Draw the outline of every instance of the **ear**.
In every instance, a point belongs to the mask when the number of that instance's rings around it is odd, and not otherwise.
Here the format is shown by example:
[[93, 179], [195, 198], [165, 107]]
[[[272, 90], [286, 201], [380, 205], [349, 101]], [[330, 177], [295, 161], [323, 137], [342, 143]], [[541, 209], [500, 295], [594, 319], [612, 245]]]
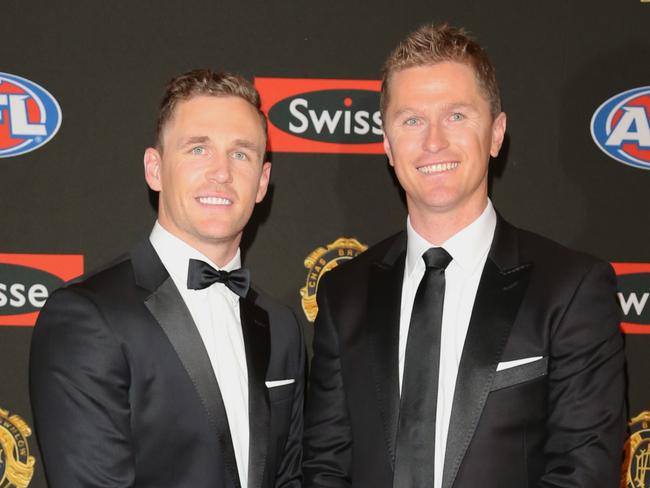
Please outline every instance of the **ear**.
[[497, 157], [501, 148], [505, 136], [506, 128], [506, 114], [502, 111], [495, 119], [492, 124], [492, 138], [491, 142], [490, 155], [495, 158]]
[[144, 157], [144, 172], [146, 181], [149, 187], [154, 191], [159, 192], [162, 190], [161, 170], [161, 164], [162, 158], [160, 152], [154, 148], [150, 147], [145, 150]]
[[258, 203], [262, 201], [266, 194], [270, 180], [271, 168], [271, 164], [272, 163], [268, 162], [263, 163], [255, 202]]
[[389, 164], [394, 167], [392, 151], [390, 145], [389, 139], [385, 131], [384, 130], [383, 143], [384, 149], [389, 161]]

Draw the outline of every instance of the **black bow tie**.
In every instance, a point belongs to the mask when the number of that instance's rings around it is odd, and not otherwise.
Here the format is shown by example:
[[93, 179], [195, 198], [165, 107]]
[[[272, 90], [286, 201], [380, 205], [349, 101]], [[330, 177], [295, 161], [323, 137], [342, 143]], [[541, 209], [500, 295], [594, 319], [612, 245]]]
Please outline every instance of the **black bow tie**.
[[208, 264], [202, 261], [190, 258], [189, 262], [187, 288], [195, 290], [207, 288], [216, 282], [222, 283], [237, 295], [243, 298], [247, 295], [250, 285], [250, 274], [248, 269], [242, 268], [237, 269], [230, 272], [222, 270], [217, 270]]

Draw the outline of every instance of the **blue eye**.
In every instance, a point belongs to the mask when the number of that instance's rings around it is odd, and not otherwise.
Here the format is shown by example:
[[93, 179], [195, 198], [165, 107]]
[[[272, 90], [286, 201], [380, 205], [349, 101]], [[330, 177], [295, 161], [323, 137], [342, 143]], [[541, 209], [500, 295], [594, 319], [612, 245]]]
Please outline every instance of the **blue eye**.
[[236, 151], [232, 153], [232, 157], [235, 159], [240, 160], [244, 160], [248, 159], [248, 157], [244, 152], [238, 151]]
[[206, 149], [205, 148], [201, 146], [198, 146], [191, 149], [191, 154], [194, 155], [202, 155], [206, 153]]
[[450, 119], [452, 121], [459, 121], [464, 119], [465, 118], [464, 115], [458, 112], [455, 112], [451, 114]]
[[409, 126], [413, 126], [417, 125], [418, 121], [418, 119], [414, 117], [409, 117], [404, 121], [404, 125]]

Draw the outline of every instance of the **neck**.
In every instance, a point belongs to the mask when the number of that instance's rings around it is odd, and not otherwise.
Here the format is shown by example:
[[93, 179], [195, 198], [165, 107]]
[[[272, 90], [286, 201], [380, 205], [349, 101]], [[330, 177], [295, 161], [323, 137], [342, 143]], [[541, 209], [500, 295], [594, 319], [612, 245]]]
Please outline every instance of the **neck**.
[[229, 246], [226, 247], [213, 245], [201, 247], [191, 244], [195, 248], [206, 256], [219, 267], [222, 268], [234, 258], [239, 247], [240, 238], [235, 242], [231, 242]]
[[438, 212], [428, 211], [422, 211], [418, 208], [413, 208], [409, 205], [409, 216], [412, 227], [422, 237], [432, 244], [439, 246], [443, 244], [449, 239], [476, 220], [483, 212], [487, 205], [487, 199], [480, 205], [476, 205], [472, 207], [447, 212], [443, 211]]

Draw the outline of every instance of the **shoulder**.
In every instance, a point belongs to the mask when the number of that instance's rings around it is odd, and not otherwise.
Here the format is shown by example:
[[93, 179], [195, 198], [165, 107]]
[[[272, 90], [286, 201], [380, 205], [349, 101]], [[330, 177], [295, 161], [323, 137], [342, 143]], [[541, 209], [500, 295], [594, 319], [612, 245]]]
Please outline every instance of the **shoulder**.
[[108, 263], [87, 273], [80, 277], [67, 283], [65, 287], [75, 289], [85, 289], [89, 291], [101, 292], [106, 289], [109, 289], [118, 284], [123, 286], [126, 283], [135, 281], [134, 276], [132, 263], [129, 254], [124, 254], [117, 257]]
[[531, 264], [534, 276], [545, 286], [550, 288], [567, 287], [571, 289], [578, 287], [586, 280], [613, 290], [617, 287], [613, 267], [607, 262], [599, 258], [584, 252], [570, 248], [553, 240], [533, 232], [512, 227], [517, 236], [519, 259], [522, 264]]
[[392, 264], [406, 248], [406, 234], [403, 230], [384, 239], [356, 257], [336, 267], [323, 275], [319, 284], [319, 290], [323, 284], [327, 287], [340, 285], [346, 288], [353, 287], [356, 282], [366, 282], [369, 273], [373, 265], [387, 261]]
[[566, 270], [587, 270], [595, 266], [610, 266], [600, 258], [578, 250], [570, 248], [553, 240], [530, 231], [521, 229], [517, 229], [519, 240], [522, 261], [529, 260], [533, 262], [552, 267], [553, 269], [562, 268]]
[[119, 256], [107, 264], [69, 283], [62, 289], [63, 293], [75, 293], [93, 298], [110, 306], [114, 304], [121, 309], [126, 305], [135, 301], [140, 302], [159, 287], [169, 276], [168, 272], [148, 239], [143, 239], [134, 246], [129, 252]]
[[82, 297], [98, 304], [114, 300], [121, 300], [132, 295], [135, 284], [135, 278], [132, 263], [129, 256], [125, 254], [105, 265], [67, 283], [61, 288], [54, 292], [50, 300], [63, 299], [73, 299], [73, 297]]
[[91, 272], [67, 283], [52, 293], [39, 315], [35, 332], [39, 333], [48, 328], [69, 327], [74, 324], [76, 330], [82, 324], [93, 324], [97, 327], [101, 324], [125, 322], [121, 320], [122, 314], [134, 309], [137, 303], [142, 304], [143, 295], [149, 292], [136, 286], [132, 263], [127, 254], [119, 257], [100, 269]]
[[[61, 355], [60, 360], [64, 362], [75, 357], [81, 357], [91, 344], [102, 344], [101, 348], [102, 352], [115, 349], [117, 343], [111, 323], [115, 312], [111, 310], [110, 303], [121, 303], [126, 294], [123, 276], [129, 274], [130, 265], [128, 260], [121, 259], [110, 266], [72, 281], [53, 292], [40, 312], [32, 336], [32, 350], [42, 354], [47, 354], [53, 357]], [[121, 293], [122, 297], [116, 296]]]

